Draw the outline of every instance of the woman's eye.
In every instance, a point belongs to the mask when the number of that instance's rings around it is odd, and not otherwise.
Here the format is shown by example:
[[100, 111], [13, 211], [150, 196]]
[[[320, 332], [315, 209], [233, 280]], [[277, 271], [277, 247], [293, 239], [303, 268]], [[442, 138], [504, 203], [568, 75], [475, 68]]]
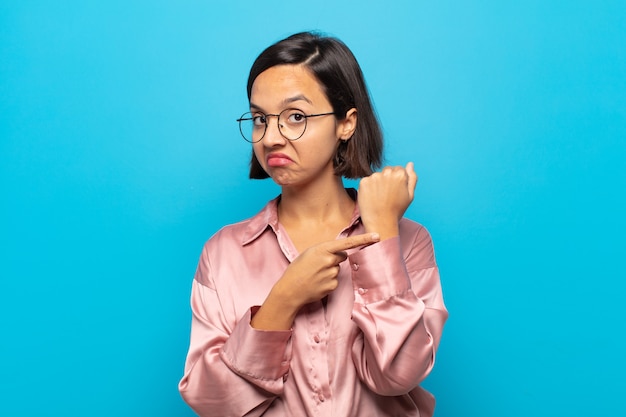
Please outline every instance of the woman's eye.
[[255, 115], [252, 120], [254, 125], [256, 126], [260, 126], [265, 125], [266, 121], [266, 120], [265, 116], [261, 115]]
[[288, 121], [291, 123], [300, 123], [304, 122], [306, 117], [305, 116], [303, 113], [298, 112], [294, 112], [289, 114]]

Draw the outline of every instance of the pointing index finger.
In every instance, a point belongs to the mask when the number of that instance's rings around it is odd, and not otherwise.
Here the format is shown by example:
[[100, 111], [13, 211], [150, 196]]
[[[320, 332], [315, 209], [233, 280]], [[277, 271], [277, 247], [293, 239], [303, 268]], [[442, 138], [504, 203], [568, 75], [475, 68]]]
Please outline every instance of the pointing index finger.
[[334, 241], [328, 242], [325, 248], [328, 252], [333, 253], [337, 253], [345, 251], [349, 249], [356, 248], [360, 246], [366, 246], [377, 242], [381, 239], [378, 233], [366, 233], [352, 236]]

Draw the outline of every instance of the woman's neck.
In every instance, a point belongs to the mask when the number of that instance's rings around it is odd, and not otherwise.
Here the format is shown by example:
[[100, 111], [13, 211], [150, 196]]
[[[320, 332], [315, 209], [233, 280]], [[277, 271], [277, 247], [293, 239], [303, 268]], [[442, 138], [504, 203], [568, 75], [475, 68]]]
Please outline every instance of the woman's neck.
[[283, 187], [278, 210], [279, 221], [284, 225], [297, 224], [319, 224], [331, 222], [347, 223], [350, 219], [354, 209], [355, 203], [345, 189], [341, 177], [333, 175], [333, 180], [324, 184], [313, 183], [303, 187]]

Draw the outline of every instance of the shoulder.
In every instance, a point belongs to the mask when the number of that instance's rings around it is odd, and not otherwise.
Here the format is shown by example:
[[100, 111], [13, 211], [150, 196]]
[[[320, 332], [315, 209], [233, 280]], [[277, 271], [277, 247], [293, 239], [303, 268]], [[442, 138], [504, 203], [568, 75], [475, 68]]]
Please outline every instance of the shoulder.
[[409, 258], [416, 267], [424, 268], [436, 266], [434, 250], [432, 239], [428, 230], [422, 225], [412, 220], [403, 217], [400, 222], [400, 243], [404, 257], [408, 262]]
[[431, 236], [427, 229], [424, 226], [417, 222], [407, 218], [402, 218], [399, 223], [400, 229], [400, 234], [401, 240], [409, 240], [414, 241], [418, 240], [422, 241], [427, 240], [431, 240]]
[[207, 240], [204, 245], [204, 252], [213, 252], [220, 249], [232, 248], [232, 246], [241, 246], [245, 239], [245, 237], [253, 218], [250, 218], [236, 223], [230, 224], [222, 227]]
[[269, 202], [254, 216], [236, 223], [227, 225], [218, 230], [205, 244], [205, 249], [214, 249], [236, 245], [240, 247], [250, 242], [255, 239], [265, 231], [269, 226], [276, 227], [278, 222], [277, 217], [277, 205], [278, 197]]
[[251, 220], [251, 218], [243, 221], [225, 226], [220, 229], [205, 242], [200, 257], [194, 279], [201, 284], [211, 288], [216, 286], [211, 282], [215, 273], [220, 269], [220, 265], [227, 261], [238, 258], [237, 254], [241, 252], [243, 237]]

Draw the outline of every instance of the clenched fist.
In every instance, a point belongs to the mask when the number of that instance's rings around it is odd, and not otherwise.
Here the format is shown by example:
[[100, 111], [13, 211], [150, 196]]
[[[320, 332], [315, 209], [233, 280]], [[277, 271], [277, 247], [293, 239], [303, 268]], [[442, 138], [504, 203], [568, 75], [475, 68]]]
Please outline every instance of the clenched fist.
[[381, 240], [398, 235], [398, 224], [414, 197], [414, 192], [417, 182], [417, 176], [411, 161], [406, 166], [386, 167], [380, 172], [375, 173], [361, 180], [358, 195], [358, 204], [362, 221], [367, 232], [374, 232], [379, 233]]

